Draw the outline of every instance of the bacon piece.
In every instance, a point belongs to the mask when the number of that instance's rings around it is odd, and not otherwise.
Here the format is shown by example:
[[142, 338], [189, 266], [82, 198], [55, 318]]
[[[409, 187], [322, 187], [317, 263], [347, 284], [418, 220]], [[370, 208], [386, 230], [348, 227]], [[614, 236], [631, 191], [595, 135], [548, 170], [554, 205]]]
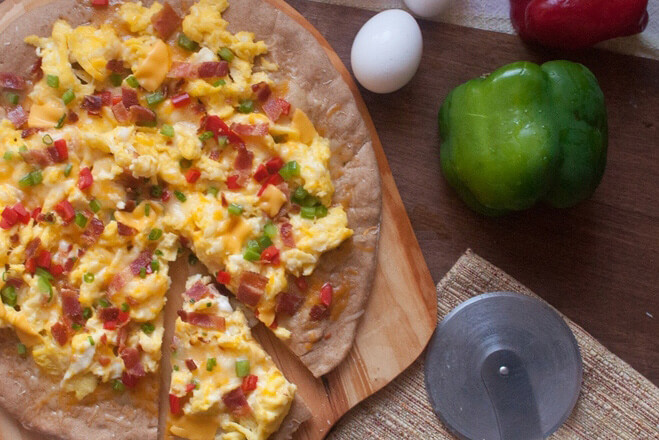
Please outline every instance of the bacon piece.
[[137, 233], [136, 229], [124, 224], [120, 222], [117, 222], [118, 230], [119, 235], [124, 236], [132, 236], [136, 234]]
[[243, 417], [248, 415], [251, 413], [251, 409], [248, 403], [244, 393], [241, 387], [239, 387], [225, 394], [222, 398], [224, 405], [237, 417]]
[[221, 331], [224, 331], [226, 327], [225, 318], [210, 314], [194, 312], [186, 312], [179, 309], [178, 314], [182, 321], [199, 327]]
[[123, 102], [119, 102], [112, 106], [112, 111], [118, 123], [127, 123], [130, 119], [130, 115], [126, 107]]
[[120, 309], [116, 307], [102, 307], [97, 310], [99, 318], [102, 322], [106, 322], [117, 321], [119, 317]]
[[22, 127], [28, 120], [28, 116], [27, 114], [21, 105], [17, 105], [7, 113], [7, 118], [13, 123], [16, 128]]
[[268, 281], [267, 278], [255, 272], [245, 271], [241, 276], [239, 287], [236, 296], [239, 301], [250, 306], [255, 307], [261, 299]]
[[197, 67], [195, 64], [183, 62], [177, 62], [175, 61], [167, 74], [167, 78], [180, 78], [191, 79], [197, 77]]
[[140, 359], [140, 352], [138, 348], [132, 347], [124, 347], [120, 352], [120, 356], [124, 363], [125, 367], [127, 371], [125, 373], [135, 378], [139, 378], [145, 376], [145, 371]]
[[56, 322], [51, 328], [51, 333], [60, 346], [64, 346], [67, 343], [69, 335], [66, 326], [61, 322]]
[[95, 115], [99, 115], [103, 105], [103, 101], [102, 97], [95, 95], [86, 95], [83, 99], [81, 106], [81, 108], [87, 110], [89, 114]]
[[114, 59], [113, 60], [109, 60], [106, 65], [106, 69], [111, 72], [120, 74], [125, 72], [127, 68], [125, 68], [122, 60]]
[[81, 305], [79, 301], [79, 291], [69, 286], [64, 286], [60, 288], [60, 293], [62, 305], [62, 310], [65, 316], [73, 322], [78, 324], [83, 325], [85, 321], [83, 314]]
[[233, 123], [230, 128], [239, 135], [252, 136], [266, 136], [269, 132], [269, 124], [267, 123], [249, 124]]
[[82, 243], [85, 248], [88, 248], [94, 245], [98, 240], [104, 230], [104, 225], [102, 221], [96, 217], [92, 217], [87, 226], [81, 237]]
[[311, 309], [309, 314], [311, 319], [315, 321], [318, 321], [323, 319], [327, 317], [328, 315], [329, 308], [323, 304], [318, 304], [320, 305], [314, 305]]
[[108, 288], [108, 292], [111, 297], [118, 292], [135, 276], [139, 275], [142, 268], [146, 268], [150, 264], [152, 257], [152, 252], [149, 250], [143, 250], [138, 256], [128, 267], [116, 274], [110, 281]]
[[291, 293], [287, 292], [283, 292], [277, 295], [276, 302], [276, 306], [275, 310], [277, 314], [282, 313], [291, 316], [295, 314], [300, 307], [304, 301], [304, 297]]
[[32, 127], [22, 130], [21, 136], [23, 139], [28, 138], [41, 130], [40, 128]]
[[0, 72], [0, 87], [16, 90], [25, 90], [26, 86], [27, 86], [26, 81], [22, 78], [12, 73], [4, 72]]
[[31, 78], [33, 82], [37, 82], [40, 81], [43, 77], [42, 63], [42, 59], [40, 56], [32, 65], [29, 72]]
[[251, 170], [254, 154], [246, 148], [243, 147], [238, 149], [238, 154], [234, 162], [234, 168], [240, 171], [243, 170]]
[[95, 95], [96, 96], [100, 97], [102, 102], [102, 106], [111, 106], [113, 103], [113, 97], [112, 92], [108, 90], [105, 90], [100, 92]]
[[210, 294], [210, 290], [206, 285], [199, 281], [195, 283], [192, 287], [185, 292], [188, 297], [196, 301]]
[[125, 87], [122, 87], [122, 101], [126, 109], [129, 109], [130, 107], [139, 105], [139, 100], [137, 92], [133, 89]]
[[76, 123], [79, 119], [79, 117], [77, 113], [71, 110], [67, 115], [67, 118], [68, 122], [72, 123]]
[[262, 106], [263, 111], [265, 112], [269, 119], [275, 122], [283, 115], [288, 115], [290, 111], [290, 104], [285, 100], [280, 98], [276, 98], [271, 96]]
[[174, 415], [180, 415], [182, 412], [181, 398], [175, 395], [170, 393], [169, 396], [169, 400], [170, 412]]
[[291, 247], [295, 247], [295, 242], [293, 234], [293, 226], [287, 222], [280, 225], [280, 234], [283, 242], [285, 246]]
[[198, 367], [193, 359], [190, 358], [185, 360], [186, 368], [187, 366], [188, 370], [193, 371], [197, 369]]
[[271, 90], [268, 84], [264, 82], [260, 82], [251, 86], [251, 87], [257, 98], [260, 102], [264, 102], [269, 98], [271, 94]]
[[51, 157], [47, 150], [32, 149], [20, 154], [27, 163], [40, 168], [44, 168], [54, 163], [55, 162]]
[[153, 124], [156, 120], [156, 113], [149, 109], [139, 105], [134, 105], [130, 107], [130, 111], [131, 119], [135, 121], [136, 125], [148, 125]]
[[225, 61], [214, 62], [212, 61], [210, 62], [203, 62], [198, 65], [197, 70], [197, 74], [199, 78], [207, 78], [222, 77], [227, 75], [228, 71], [228, 63]]
[[172, 7], [169, 3], [165, 2], [162, 9], [159, 12], [152, 16], [151, 21], [154, 29], [163, 40], [167, 40], [176, 29], [180, 26], [182, 19]]
[[331, 304], [333, 296], [333, 286], [329, 283], [325, 283], [321, 288], [320, 294], [320, 298], [321, 304], [327, 307], [329, 307]]
[[138, 276], [142, 268], [146, 268], [147, 265], [149, 265], [152, 259], [152, 250], [143, 250], [138, 256], [130, 265], [130, 269], [133, 275]]
[[37, 237], [28, 242], [25, 249], [25, 255], [26, 259], [28, 259], [34, 257], [41, 243], [40, 238]]

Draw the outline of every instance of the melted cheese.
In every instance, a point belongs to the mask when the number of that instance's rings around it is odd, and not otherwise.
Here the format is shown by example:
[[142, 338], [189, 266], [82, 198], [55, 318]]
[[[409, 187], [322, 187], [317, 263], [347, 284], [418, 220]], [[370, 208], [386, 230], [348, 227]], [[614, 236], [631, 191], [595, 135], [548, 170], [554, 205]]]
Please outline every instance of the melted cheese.
[[217, 431], [220, 427], [220, 423], [217, 418], [209, 415], [184, 415], [182, 416], [171, 420], [169, 429], [172, 434], [191, 440], [213, 440]]
[[63, 105], [55, 101], [49, 101], [43, 104], [33, 104], [30, 110], [28, 124], [30, 127], [43, 128], [53, 128], [57, 125], [60, 118], [64, 115], [65, 109]]
[[252, 229], [248, 223], [244, 220], [242, 216], [234, 216], [229, 221], [226, 233], [222, 238], [224, 248], [229, 252], [233, 254], [239, 253], [241, 251], [243, 244], [252, 232]]
[[171, 58], [169, 46], [165, 44], [162, 40], [158, 40], [150, 51], [134, 72], [136, 78], [142, 87], [149, 91], [153, 91], [158, 88], [165, 78], [171, 66]]
[[292, 124], [294, 128], [298, 131], [299, 135], [299, 140], [303, 143], [310, 145], [311, 143], [318, 134], [312, 123], [306, 114], [301, 109], [296, 108], [293, 115], [292, 120]]
[[280, 210], [283, 205], [287, 200], [286, 195], [279, 189], [273, 185], [268, 185], [262, 194], [259, 200], [260, 208], [267, 213], [270, 217], [274, 217]]

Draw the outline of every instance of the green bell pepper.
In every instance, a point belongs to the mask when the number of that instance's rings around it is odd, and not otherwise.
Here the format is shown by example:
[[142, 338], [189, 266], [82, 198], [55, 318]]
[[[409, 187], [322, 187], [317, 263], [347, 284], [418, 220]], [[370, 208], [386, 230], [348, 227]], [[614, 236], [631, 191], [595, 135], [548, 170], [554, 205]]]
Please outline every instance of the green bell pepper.
[[471, 208], [486, 215], [498, 215], [529, 208], [541, 199], [555, 207], [570, 207], [592, 195], [601, 180], [605, 168], [608, 139], [606, 111], [603, 94], [593, 74], [583, 65], [566, 61], [551, 61], [540, 66], [530, 62], [517, 62], [501, 67], [487, 77], [470, 80], [451, 91], [439, 110], [439, 128], [442, 143], [440, 153], [442, 172], [449, 183]]

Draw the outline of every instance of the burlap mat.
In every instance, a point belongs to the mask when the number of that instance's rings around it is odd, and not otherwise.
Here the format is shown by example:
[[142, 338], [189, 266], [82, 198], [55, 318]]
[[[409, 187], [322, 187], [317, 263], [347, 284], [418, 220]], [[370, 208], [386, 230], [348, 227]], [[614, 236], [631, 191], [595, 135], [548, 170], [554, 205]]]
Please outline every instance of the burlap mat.
[[[569, 419], [551, 438], [570, 439], [659, 439], [659, 389], [623, 361], [610, 352], [576, 324], [565, 318], [578, 341], [583, 359], [583, 385], [580, 397], [574, 410]], [[416, 362], [389, 385], [348, 413], [328, 435], [327, 439], [450, 439], [454, 438], [433, 414], [424, 386], [423, 355]], [[437, 286], [439, 322], [451, 309], [473, 296], [490, 291], [512, 291], [534, 296], [532, 292], [507, 274], [468, 250]]]

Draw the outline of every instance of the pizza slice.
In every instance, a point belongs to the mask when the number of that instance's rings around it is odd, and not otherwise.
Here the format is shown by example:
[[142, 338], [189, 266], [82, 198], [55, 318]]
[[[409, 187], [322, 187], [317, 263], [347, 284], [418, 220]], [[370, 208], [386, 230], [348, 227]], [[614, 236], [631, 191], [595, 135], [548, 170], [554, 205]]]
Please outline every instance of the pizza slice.
[[[221, 294], [212, 284], [210, 276], [194, 275], [187, 280], [181, 309], [176, 320], [171, 359], [172, 368], [169, 398], [169, 417], [166, 431], [177, 437], [193, 440], [212, 440], [216, 438], [243, 438], [255, 440], [268, 438], [274, 433], [291, 432], [308, 417], [300, 400], [295, 399], [296, 386], [288, 382], [269, 356], [253, 338], [245, 316], [240, 310], [234, 310], [227, 297]], [[296, 405], [295, 419], [287, 418], [292, 405]], [[283, 422], [286, 429], [280, 429]]]

